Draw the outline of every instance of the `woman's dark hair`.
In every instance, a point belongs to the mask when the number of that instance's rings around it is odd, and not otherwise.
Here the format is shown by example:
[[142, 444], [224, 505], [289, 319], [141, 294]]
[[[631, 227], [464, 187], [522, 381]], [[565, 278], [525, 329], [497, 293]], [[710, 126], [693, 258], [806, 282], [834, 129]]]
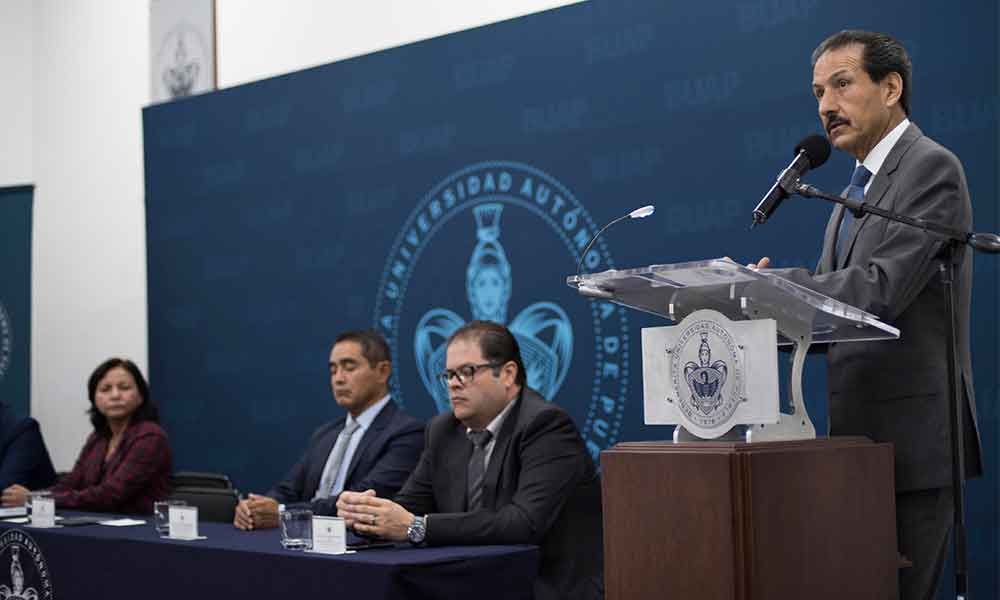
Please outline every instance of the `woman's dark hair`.
[[127, 371], [133, 378], [142, 402], [132, 415], [131, 422], [151, 421], [158, 424], [158, 412], [157, 408], [150, 398], [148, 385], [140, 370], [131, 360], [120, 358], [110, 358], [98, 366], [91, 375], [88, 381], [88, 395], [91, 406], [88, 412], [92, 424], [96, 432], [105, 437], [110, 437], [111, 434], [107, 419], [96, 407], [95, 398], [97, 387], [101, 380], [114, 368], [121, 368]]
[[898, 40], [886, 34], [859, 30], [844, 30], [829, 36], [813, 51], [812, 60], [813, 67], [825, 52], [842, 48], [850, 45], [857, 44], [863, 46], [862, 59], [864, 69], [873, 82], [879, 83], [890, 73], [895, 72], [899, 74], [902, 81], [902, 90], [900, 104], [905, 114], [910, 116], [911, 102], [912, 63], [905, 48]]
[[518, 370], [515, 380], [516, 384], [522, 388], [526, 387], [526, 372], [517, 340], [507, 327], [490, 321], [474, 320], [465, 324], [451, 334], [447, 342], [448, 347], [457, 339], [477, 341], [482, 355], [489, 362], [500, 364], [505, 364], [510, 361], [514, 362]]

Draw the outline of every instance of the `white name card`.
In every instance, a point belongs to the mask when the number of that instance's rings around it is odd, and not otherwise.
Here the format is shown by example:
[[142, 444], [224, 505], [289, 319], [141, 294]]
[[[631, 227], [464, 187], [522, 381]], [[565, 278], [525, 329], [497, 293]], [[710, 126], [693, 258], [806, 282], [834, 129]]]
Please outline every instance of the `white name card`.
[[55, 503], [53, 498], [49, 497], [37, 497], [32, 498], [31, 517], [31, 525], [35, 527], [41, 527], [46, 528], [55, 526]]
[[312, 521], [313, 543], [312, 551], [317, 553], [330, 554], [342, 554], [346, 552], [346, 526], [343, 518], [322, 516], [313, 516]]
[[172, 506], [169, 506], [168, 520], [169, 526], [169, 537], [174, 538], [188, 540], [198, 539], [198, 509], [194, 506]]

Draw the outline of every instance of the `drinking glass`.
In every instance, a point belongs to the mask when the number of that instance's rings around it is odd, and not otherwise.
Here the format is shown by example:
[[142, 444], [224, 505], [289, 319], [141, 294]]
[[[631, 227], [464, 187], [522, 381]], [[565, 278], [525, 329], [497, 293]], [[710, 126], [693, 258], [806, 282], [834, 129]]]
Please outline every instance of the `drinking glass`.
[[183, 500], [167, 499], [154, 502], [154, 528], [161, 536], [165, 536], [169, 534], [169, 506], [185, 506], [186, 502]]
[[51, 492], [48, 490], [38, 490], [36, 491], [30, 491], [25, 502], [26, 516], [30, 518], [32, 514], [32, 507], [34, 499], [39, 498], [46, 498], [51, 497]]
[[290, 508], [280, 513], [281, 543], [286, 549], [312, 549], [312, 511], [307, 509], [300, 509]]

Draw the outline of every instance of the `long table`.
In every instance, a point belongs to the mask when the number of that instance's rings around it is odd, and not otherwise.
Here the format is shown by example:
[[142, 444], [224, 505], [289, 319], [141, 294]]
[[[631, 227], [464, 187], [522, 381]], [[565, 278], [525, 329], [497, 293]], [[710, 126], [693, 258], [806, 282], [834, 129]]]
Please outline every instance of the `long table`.
[[[149, 522], [142, 526], [118, 527], [95, 525], [46, 529], [0, 522], [0, 597], [5, 586], [9, 594], [33, 588], [39, 599], [135, 598], [173, 600], [180, 598], [287, 598], [428, 599], [473, 597], [477, 600], [531, 598], [532, 583], [538, 568], [539, 552], [535, 545], [413, 548], [401, 544], [391, 548], [362, 550], [352, 554], [330, 556], [287, 550], [280, 545], [278, 530], [243, 532], [229, 524], [199, 523], [199, 533], [208, 539], [196, 541], [161, 540]], [[61, 512], [65, 516], [86, 514]], [[23, 581], [18, 590], [19, 570]]]

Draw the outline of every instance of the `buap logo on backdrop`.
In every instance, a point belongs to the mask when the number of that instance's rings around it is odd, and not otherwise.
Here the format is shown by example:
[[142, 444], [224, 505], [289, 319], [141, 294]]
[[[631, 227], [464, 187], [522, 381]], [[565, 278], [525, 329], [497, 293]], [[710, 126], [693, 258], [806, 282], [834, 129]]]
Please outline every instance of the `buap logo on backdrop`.
[[[447, 337], [468, 320], [485, 319], [508, 325], [520, 344], [530, 386], [572, 412], [593, 457], [615, 442], [620, 430], [628, 384], [628, 331], [626, 310], [614, 304], [581, 298], [564, 281], [597, 228], [583, 205], [556, 178], [528, 165], [505, 160], [473, 164], [444, 178], [420, 200], [400, 230], [385, 264], [375, 304], [374, 325], [386, 336], [398, 365], [391, 384], [396, 401], [418, 408], [420, 402], [432, 402], [435, 413], [450, 410], [448, 392], [435, 376], [444, 370]], [[584, 259], [588, 269], [613, 267], [612, 257], [601, 239]]]
[[0, 381], [1, 383], [10, 367], [13, 349], [13, 340], [11, 320], [4, 304], [0, 301]]
[[[506, 255], [501, 238], [501, 216], [505, 205], [499, 202], [487, 202], [471, 208], [475, 218], [477, 241], [472, 251], [465, 274], [465, 289], [472, 319], [492, 321], [508, 325], [518, 341], [528, 375], [528, 385], [547, 398], [556, 398], [570, 365], [573, 347], [573, 332], [569, 317], [559, 305], [546, 301], [534, 302], [522, 310], [509, 322], [508, 316], [513, 280], [513, 268]], [[414, 337], [414, 353], [417, 367], [426, 390], [434, 398], [439, 412], [449, 410], [448, 391], [437, 381], [437, 374], [445, 370], [445, 340], [466, 321], [452, 309], [436, 307], [427, 311], [418, 323]]]

